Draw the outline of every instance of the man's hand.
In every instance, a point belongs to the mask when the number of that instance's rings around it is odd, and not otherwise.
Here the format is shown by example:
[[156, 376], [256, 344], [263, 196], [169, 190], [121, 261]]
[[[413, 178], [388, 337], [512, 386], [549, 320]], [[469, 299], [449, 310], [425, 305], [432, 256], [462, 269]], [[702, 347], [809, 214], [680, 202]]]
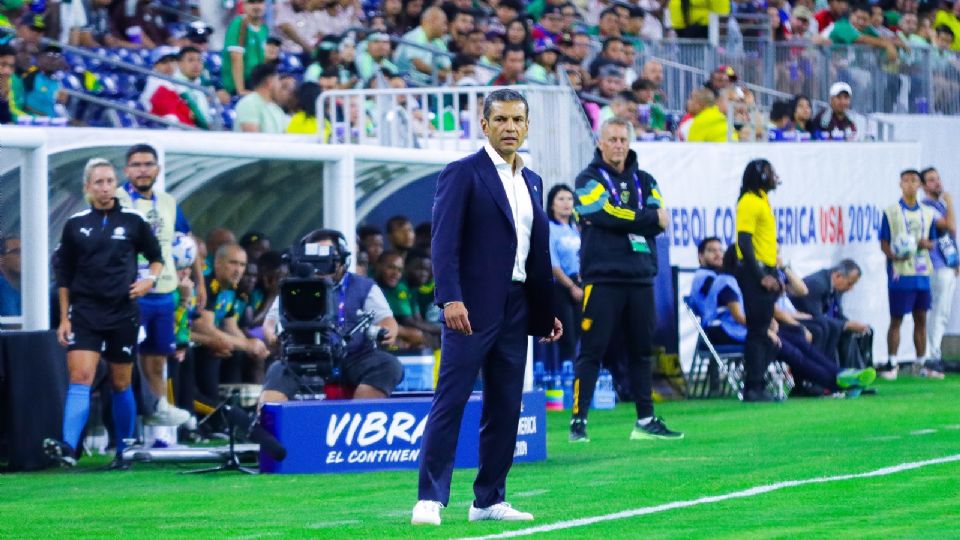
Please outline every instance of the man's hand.
[[66, 347], [69, 345], [69, 341], [73, 338], [72, 328], [72, 324], [70, 320], [64, 317], [61, 321], [57, 331], [57, 335], [58, 341], [62, 346]]
[[558, 318], [555, 318], [551, 332], [548, 336], [540, 339], [540, 343], [552, 343], [558, 341], [563, 334], [563, 328], [561, 323]]
[[844, 326], [844, 330], [848, 330], [857, 333], [865, 333], [869, 331], [869, 327], [867, 324], [857, 321], [846, 321]]
[[185, 276], [178, 284], [178, 288], [180, 293], [181, 303], [187, 305], [191, 296], [193, 295], [194, 285], [193, 281], [191, 280], [189, 276]]
[[380, 327], [387, 332], [385, 338], [378, 344], [383, 347], [392, 347], [396, 342], [397, 336], [397, 332], [393, 329], [385, 326]]
[[657, 209], [658, 219], [658, 223], [661, 228], [666, 230], [669, 222], [669, 216], [667, 210], [661, 207]]
[[150, 292], [149, 291], [154, 287], [155, 281], [151, 279], [141, 279], [130, 286], [129, 295], [131, 299], [139, 298]]
[[572, 300], [578, 304], [582, 302], [584, 295], [583, 289], [575, 285], [569, 289]]
[[263, 341], [255, 338], [247, 338], [247, 352], [259, 360], [263, 360], [270, 356], [269, 351]]
[[472, 335], [472, 328], [469, 321], [468, 312], [463, 302], [457, 301], [447, 304], [444, 308], [443, 313], [445, 322], [448, 327], [453, 330], [461, 333], [465, 335]]
[[806, 328], [804, 328], [804, 335], [805, 339], [808, 343], [812, 343], [813, 339], [813, 334]]
[[933, 248], [934, 246], [933, 241], [925, 238], [926, 239], [921, 239], [918, 243], [918, 247], [921, 249], [926, 249], [928, 250]]
[[769, 275], [765, 275], [761, 280], [761, 286], [768, 291], [773, 292], [779, 292], [781, 287], [780, 281], [773, 276]]

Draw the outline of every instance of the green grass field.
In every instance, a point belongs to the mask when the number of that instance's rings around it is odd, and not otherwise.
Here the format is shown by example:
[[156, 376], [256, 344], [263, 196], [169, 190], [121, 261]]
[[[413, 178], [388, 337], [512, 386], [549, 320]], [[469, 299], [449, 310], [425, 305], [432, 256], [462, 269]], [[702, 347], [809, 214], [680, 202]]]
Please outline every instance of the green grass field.
[[[867, 472], [885, 467], [960, 454], [960, 377], [953, 375], [942, 381], [908, 378], [878, 385], [878, 395], [852, 399], [795, 399], [782, 404], [742, 404], [733, 400], [660, 403], [658, 410], [672, 428], [684, 431], [687, 439], [675, 442], [628, 442], [633, 414], [632, 405], [592, 414], [589, 429], [592, 442], [573, 446], [566, 441], [567, 414], [548, 414], [548, 462], [515, 466], [508, 480], [508, 501], [536, 516], [536, 526], [733, 492], [778, 482]], [[527, 524], [467, 523], [474, 469], [455, 472], [451, 502], [440, 528], [412, 528], [407, 522], [416, 497], [416, 472], [403, 472], [354, 475], [270, 476], [247, 477], [234, 473], [183, 477], [179, 467], [142, 464], [127, 472], [83, 472], [105, 463], [103, 459], [84, 459], [77, 470], [0, 475], [0, 538], [137, 537], [262, 538], [445, 538], [486, 535], [531, 527]], [[548, 538], [785, 538], [789, 537], [920, 538], [960, 538], [960, 460], [886, 475], [785, 488], [778, 491], [543, 533]]]

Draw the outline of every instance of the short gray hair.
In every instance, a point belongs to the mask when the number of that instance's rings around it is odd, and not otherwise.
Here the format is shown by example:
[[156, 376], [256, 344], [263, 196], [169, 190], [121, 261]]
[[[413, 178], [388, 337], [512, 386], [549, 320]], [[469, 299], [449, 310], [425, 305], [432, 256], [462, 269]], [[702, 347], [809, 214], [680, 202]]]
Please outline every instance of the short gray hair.
[[519, 92], [509, 89], [499, 89], [487, 95], [484, 99], [483, 108], [483, 118], [489, 120], [493, 102], [514, 102], [519, 101], [523, 103], [525, 111], [525, 115], [529, 120], [529, 104], [523, 95]]
[[106, 159], [101, 157], [95, 157], [88, 160], [84, 168], [83, 177], [84, 186], [89, 181], [94, 170], [101, 167], [109, 167], [115, 170], [113, 163]]
[[853, 260], [848, 258], [842, 260], [831, 269], [831, 273], [839, 273], [845, 277], [850, 277], [853, 273], [857, 273], [859, 275], [863, 275], [860, 266]]
[[603, 122], [598, 130], [598, 134], [602, 135], [605, 129], [609, 126], [620, 126], [625, 128], [629, 131], [631, 130], [632, 126], [629, 121], [622, 118], [616, 117], [611, 117]]

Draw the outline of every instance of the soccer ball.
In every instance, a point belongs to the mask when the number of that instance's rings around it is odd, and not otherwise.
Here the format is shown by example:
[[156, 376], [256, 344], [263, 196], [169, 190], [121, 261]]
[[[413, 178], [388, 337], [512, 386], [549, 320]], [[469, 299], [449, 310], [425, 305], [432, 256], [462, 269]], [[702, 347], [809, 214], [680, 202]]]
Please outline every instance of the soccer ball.
[[901, 234], [894, 239], [891, 245], [891, 249], [896, 257], [905, 257], [914, 255], [917, 252], [918, 242], [914, 235], [906, 234]]
[[177, 232], [172, 242], [172, 255], [176, 269], [183, 269], [191, 266], [197, 258], [197, 246], [192, 237], [181, 232]]

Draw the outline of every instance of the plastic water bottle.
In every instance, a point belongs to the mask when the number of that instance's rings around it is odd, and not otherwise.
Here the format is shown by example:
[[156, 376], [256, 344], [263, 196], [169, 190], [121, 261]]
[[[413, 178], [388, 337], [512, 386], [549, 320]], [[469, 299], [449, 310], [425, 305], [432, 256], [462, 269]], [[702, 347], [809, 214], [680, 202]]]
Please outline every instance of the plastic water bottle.
[[469, 111], [460, 111], [460, 127], [462, 132], [461, 137], [463, 139], [469, 139], [471, 135], [470, 130], [470, 115]]
[[612, 376], [608, 370], [602, 368], [598, 378], [592, 402], [592, 408], [597, 409], [614, 409], [616, 402], [616, 393], [614, 389], [613, 380]]
[[562, 383], [560, 373], [552, 372], [547, 375], [546, 406], [547, 410], [563, 410], [564, 406], [564, 392], [562, 388]]
[[544, 365], [542, 361], [536, 361], [534, 365], [533, 377], [535, 390], [542, 391], [546, 389], [545, 386], [546, 373]]
[[575, 377], [573, 362], [568, 360], [562, 363], [561, 374], [561, 381], [563, 393], [563, 403], [564, 409], [572, 409], [573, 405], [574, 393], [573, 389]]

